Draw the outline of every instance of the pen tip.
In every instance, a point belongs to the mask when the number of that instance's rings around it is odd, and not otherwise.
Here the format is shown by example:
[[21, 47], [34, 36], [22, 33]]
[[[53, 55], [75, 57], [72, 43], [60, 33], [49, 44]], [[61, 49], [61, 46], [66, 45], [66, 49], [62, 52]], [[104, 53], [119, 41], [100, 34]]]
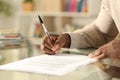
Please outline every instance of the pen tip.
[[38, 17], [41, 23], [43, 23], [43, 22], [40, 16], [38, 14]]

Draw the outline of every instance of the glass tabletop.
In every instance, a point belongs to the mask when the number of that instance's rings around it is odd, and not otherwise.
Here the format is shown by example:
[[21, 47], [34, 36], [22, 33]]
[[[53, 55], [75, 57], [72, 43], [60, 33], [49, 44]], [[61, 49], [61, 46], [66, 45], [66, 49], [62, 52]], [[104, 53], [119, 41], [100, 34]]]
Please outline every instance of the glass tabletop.
[[[91, 64], [84, 66], [78, 68], [78, 69], [63, 76], [56, 76], [43, 74], [31, 73], [24, 72], [10, 71], [6, 71], [0, 70], [0, 80], [67, 80], [65, 79], [70, 80], [89, 80], [87, 79], [92, 80], [109, 80], [112, 78], [107, 74], [102, 70], [102, 69], [98, 67], [98, 63], [94, 63], [92, 64]], [[7, 49], [0, 50], [0, 63], [1, 65], [20, 60], [30, 57], [41, 55], [42, 53], [40, 49], [40, 45], [38, 44], [34, 44], [33, 40], [31, 38], [30, 40], [26, 40], [24, 41], [26, 42], [22, 43], [22, 47], [17, 48]], [[90, 48], [88, 49], [62, 49], [61, 51], [62, 53], [75, 54], [79, 54], [86, 55], [91, 52], [95, 50], [96, 49], [92, 49]]]

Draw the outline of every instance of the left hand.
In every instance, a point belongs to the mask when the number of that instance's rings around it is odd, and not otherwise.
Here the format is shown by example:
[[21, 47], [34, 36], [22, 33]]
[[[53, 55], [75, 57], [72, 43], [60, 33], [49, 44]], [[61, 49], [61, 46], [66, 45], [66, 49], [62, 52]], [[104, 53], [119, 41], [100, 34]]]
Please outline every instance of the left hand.
[[89, 53], [89, 57], [94, 58], [99, 60], [100, 59], [107, 58], [107, 57], [115, 59], [120, 59], [120, 40], [114, 40], [110, 42], [101, 47], [94, 52], [93, 51], [90, 55]]

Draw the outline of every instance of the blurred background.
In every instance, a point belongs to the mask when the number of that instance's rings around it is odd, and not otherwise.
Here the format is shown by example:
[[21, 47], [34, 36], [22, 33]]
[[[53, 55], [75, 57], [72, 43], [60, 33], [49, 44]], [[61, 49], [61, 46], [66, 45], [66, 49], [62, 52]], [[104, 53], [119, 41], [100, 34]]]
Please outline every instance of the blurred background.
[[[31, 37], [35, 36], [40, 37], [42, 32], [39, 24], [37, 15], [39, 14], [43, 19], [45, 24], [47, 27], [48, 31], [53, 32], [59, 33], [66, 32], [71, 32], [78, 28], [81, 28], [90, 23], [96, 18], [100, 9], [101, 0], [51, 0], [53, 1], [49, 0], [0, 0], [0, 31], [3, 30], [7, 30], [12, 31], [19, 32], [25, 36], [29, 36]], [[35, 29], [38, 28], [37, 30]]]

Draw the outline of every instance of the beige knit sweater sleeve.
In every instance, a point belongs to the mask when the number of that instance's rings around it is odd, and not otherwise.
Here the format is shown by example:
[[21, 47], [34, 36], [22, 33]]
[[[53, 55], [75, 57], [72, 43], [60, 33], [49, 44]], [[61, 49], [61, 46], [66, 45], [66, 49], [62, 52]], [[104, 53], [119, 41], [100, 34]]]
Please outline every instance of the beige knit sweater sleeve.
[[86, 26], [82, 29], [76, 30], [75, 32], [71, 33], [68, 34], [71, 36], [71, 48], [85, 48], [92, 47], [97, 48], [106, 43], [110, 41], [115, 38], [118, 33], [118, 31], [115, 24], [113, 19], [112, 18], [110, 10], [110, 6], [109, 1], [111, 0], [103, 0], [102, 3], [100, 12], [98, 16], [95, 21], [94, 21], [90, 24]]

